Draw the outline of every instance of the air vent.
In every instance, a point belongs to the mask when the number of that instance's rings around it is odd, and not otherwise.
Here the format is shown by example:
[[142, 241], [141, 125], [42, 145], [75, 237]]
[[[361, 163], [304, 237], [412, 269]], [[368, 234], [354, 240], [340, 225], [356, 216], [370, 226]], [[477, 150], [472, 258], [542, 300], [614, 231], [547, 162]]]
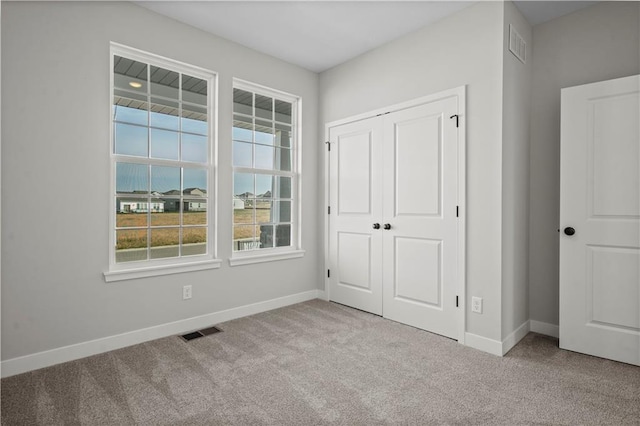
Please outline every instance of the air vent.
[[509, 50], [523, 63], [526, 63], [526, 44], [524, 40], [516, 30], [512, 24], [510, 24]]
[[213, 326], [211, 327], [200, 330], [188, 333], [180, 336], [183, 340], [188, 341], [202, 337], [217, 333], [223, 331], [214, 326]]

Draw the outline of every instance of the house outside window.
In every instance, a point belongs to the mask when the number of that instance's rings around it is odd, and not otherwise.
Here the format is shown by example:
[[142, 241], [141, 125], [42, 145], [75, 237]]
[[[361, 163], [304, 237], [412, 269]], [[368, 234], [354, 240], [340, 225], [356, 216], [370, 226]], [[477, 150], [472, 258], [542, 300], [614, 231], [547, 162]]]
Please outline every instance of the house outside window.
[[295, 257], [301, 255], [299, 222], [300, 200], [299, 188], [300, 170], [300, 142], [299, 127], [301, 104], [299, 97], [235, 79], [233, 98], [233, 198], [232, 202], [233, 216], [233, 259], [239, 259], [257, 255], [262, 257], [269, 254], [294, 253]]
[[215, 169], [213, 164], [215, 139], [213, 113], [216, 84], [214, 73], [113, 43], [111, 51], [112, 67], [111, 146], [112, 188], [110, 272], [143, 268], [164, 267], [213, 260], [215, 255], [214, 230]]

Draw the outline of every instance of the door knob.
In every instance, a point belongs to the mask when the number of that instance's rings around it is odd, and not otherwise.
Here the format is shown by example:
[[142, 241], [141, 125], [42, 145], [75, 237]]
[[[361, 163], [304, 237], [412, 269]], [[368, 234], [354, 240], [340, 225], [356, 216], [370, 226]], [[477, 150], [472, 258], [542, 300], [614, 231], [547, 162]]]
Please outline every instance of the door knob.
[[388, 224], [384, 224], [384, 229], [387, 230], [391, 229], [391, 225], [387, 223]]
[[378, 223], [374, 223], [373, 225], [373, 229], [380, 229], [380, 224]]
[[574, 235], [576, 231], [575, 230], [573, 227], [567, 227], [565, 228], [564, 229], [564, 233], [569, 236], [570, 236]]

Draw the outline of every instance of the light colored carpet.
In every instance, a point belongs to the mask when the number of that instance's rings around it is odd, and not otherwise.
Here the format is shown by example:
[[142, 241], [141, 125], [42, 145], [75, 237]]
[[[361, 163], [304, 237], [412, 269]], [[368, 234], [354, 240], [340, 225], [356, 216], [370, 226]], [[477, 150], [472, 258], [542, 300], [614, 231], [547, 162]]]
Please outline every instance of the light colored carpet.
[[289, 425], [341, 424], [352, 425], [413, 424], [499, 424], [508, 425], [531, 424], [640, 424], [640, 368], [558, 349], [558, 340], [531, 333], [502, 359], [458, 344], [451, 340], [332, 303], [316, 300], [220, 324], [223, 332], [186, 342], [174, 336], [8, 378], [1, 381], [2, 425], [153, 425], [256, 424]]

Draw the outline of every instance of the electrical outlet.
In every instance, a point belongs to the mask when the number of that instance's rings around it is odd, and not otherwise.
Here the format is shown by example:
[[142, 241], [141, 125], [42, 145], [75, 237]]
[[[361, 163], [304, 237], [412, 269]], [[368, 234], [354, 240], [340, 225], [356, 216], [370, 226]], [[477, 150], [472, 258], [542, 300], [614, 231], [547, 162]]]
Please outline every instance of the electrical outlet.
[[479, 297], [472, 297], [472, 306], [471, 311], [477, 313], [482, 314], [483, 306], [483, 299]]
[[192, 286], [190, 285], [186, 285], [184, 286], [183, 287], [183, 300], [191, 299], [192, 297]]

